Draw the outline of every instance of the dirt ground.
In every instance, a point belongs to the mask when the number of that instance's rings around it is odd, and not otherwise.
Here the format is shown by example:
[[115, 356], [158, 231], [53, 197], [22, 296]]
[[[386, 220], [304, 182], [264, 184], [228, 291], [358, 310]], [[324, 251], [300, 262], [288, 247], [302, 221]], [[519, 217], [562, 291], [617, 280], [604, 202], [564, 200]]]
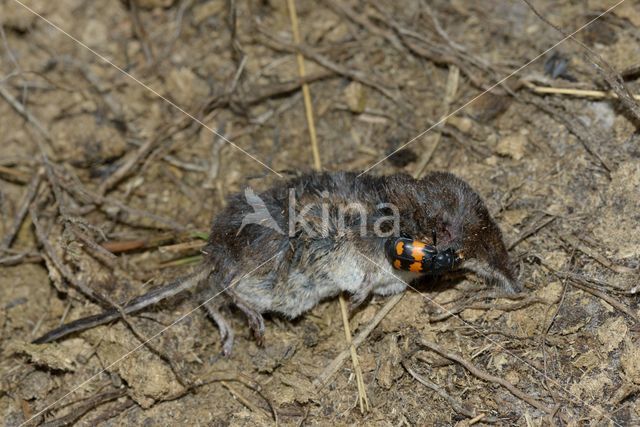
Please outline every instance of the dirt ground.
[[[370, 2], [296, 1], [302, 44], [296, 48], [286, 1], [154, 0], [95, 2], [86, 0], [34, 1], [0, 0], [0, 237], [0, 416], [5, 426], [32, 425], [348, 425], [640, 425], [639, 269], [640, 265], [640, 108], [630, 100], [583, 96], [577, 90], [610, 91], [640, 93], [640, 1], [628, 0], [578, 33], [492, 89], [495, 84], [564, 38], [549, 22], [569, 34], [617, 3], [612, 0], [532, 2], [546, 23], [524, 2], [515, 0]], [[35, 346], [30, 341], [58, 324], [102, 310], [87, 295], [94, 292], [122, 302], [187, 271], [203, 242], [194, 231], [205, 231], [227, 196], [249, 185], [259, 190], [282, 182], [272, 170], [287, 176], [313, 169], [313, 158], [295, 54], [304, 54], [322, 164], [324, 170], [365, 170], [433, 125], [446, 113], [455, 112], [444, 124], [426, 133], [368, 172], [373, 174], [449, 170], [464, 178], [482, 195], [503, 231], [526, 291], [512, 300], [495, 293], [472, 275], [407, 292], [357, 348], [371, 409], [361, 414], [353, 368], [349, 357], [322, 389], [314, 382], [346, 347], [338, 301], [329, 300], [294, 322], [268, 317], [265, 348], [257, 348], [241, 315], [232, 318], [237, 335], [233, 356], [222, 358], [218, 332], [199, 309], [143, 346], [143, 337], [152, 337], [195, 307], [187, 296], [135, 317], [91, 330], [53, 344]], [[362, 332], [388, 300], [377, 297], [350, 319], [354, 336]], [[570, 88], [569, 94], [544, 93], [541, 88]], [[213, 128], [236, 146], [210, 132]], [[489, 87], [492, 91], [467, 104]]]

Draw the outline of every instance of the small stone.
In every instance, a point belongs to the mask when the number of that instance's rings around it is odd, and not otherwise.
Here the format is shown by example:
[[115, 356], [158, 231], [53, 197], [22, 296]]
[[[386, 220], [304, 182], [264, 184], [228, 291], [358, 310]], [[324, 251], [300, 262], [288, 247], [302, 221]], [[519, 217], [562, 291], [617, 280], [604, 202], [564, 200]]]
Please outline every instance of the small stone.
[[166, 82], [167, 94], [177, 102], [180, 106], [189, 107], [196, 105], [199, 99], [201, 101], [209, 95], [210, 90], [208, 84], [188, 68], [184, 67], [179, 69], [173, 69], [169, 74]]
[[510, 157], [516, 160], [520, 160], [524, 157], [527, 143], [527, 139], [525, 135], [519, 134], [512, 134], [502, 138], [498, 143], [495, 149], [497, 153], [501, 155]]
[[98, 20], [92, 19], [87, 22], [81, 37], [84, 43], [90, 46], [94, 46], [98, 47], [103, 46], [108, 40], [108, 30], [105, 24]]
[[366, 107], [367, 99], [367, 95], [362, 84], [358, 82], [352, 82], [345, 88], [344, 93], [345, 99], [348, 106], [351, 111], [357, 114], [363, 113]]
[[503, 213], [503, 217], [507, 223], [513, 226], [517, 225], [522, 223], [529, 213], [527, 209], [515, 209], [511, 210], [508, 210]]
[[453, 117], [448, 118], [447, 123], [450, 124], [459, 130], [464, 133], [469, 133], [473, 126], [473, 121], [466, 117], [451, 116]]

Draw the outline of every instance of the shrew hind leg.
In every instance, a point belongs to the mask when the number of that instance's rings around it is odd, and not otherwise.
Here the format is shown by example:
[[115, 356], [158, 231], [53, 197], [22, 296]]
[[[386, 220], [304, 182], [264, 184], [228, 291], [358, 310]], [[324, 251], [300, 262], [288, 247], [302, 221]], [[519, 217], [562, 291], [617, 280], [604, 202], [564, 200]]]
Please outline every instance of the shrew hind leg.
[[[236, 291], [236, 286], [243, 286], [243, 281], [244, 276], [236, 280], [238, 269], [235, 263], [227, 259], [223, 262], [219, 263], [220, 267], [216, 276], [212, 276], [209, 285], [209, 294], [213, 294], [211, 298], [224, 298], [227, 304], [231, 303], [239, 308], [247, 318], [249, 326], [255, 339], [259, 346], [262, 346], [265, 328], [264, 320], [259, 310]], [[225, 352], [230, 350], [232, 343], [233, 336], [231, 329], [220, 314], [220, 312], [209, 312], [212, 318], [218, 325], [222, 335], [226, 334], [223, 340], [226, 338], [223, 348]], [[215, 284], [221, 281], [223, 286]]]
[[373, 284], [368, 274], [366, 274], [361, 284], [354, 293], [351, 294], [349, 301], [349, 310], [351, 314], [368, 298], [371, 293], [373, 289]]
[[219, 271], [209, 276], [204, 291], [201, 296], [203, 301], [203, 305], [209, 316], [217, 326], [219, 331], [222, 343], [222, 354], [226, 357], [231, 356], [234, 340], [234, 333], [233, 329], [220, 311], [220, 308], [225, 307], [231, 302], [227, 292], [228, 287], [235, 276], [235, 274], [230, 268], [225, 271]]
[[209, 316], [216, 324], [219, 330], [222, 342], [222, 353], [225, 357], [229, 357], [232, 351], [234, 338], [234, 332], [233, 330], [223, 315], [219, 312], [219, 305], [208, 301], [204, 306]]
[[240, 309], [246, 317], [255, 340], [258, 346], [262, 347], [263, 345], [265, 328], [264, 319], [261, 313], [256, 310], [246, 303], [231, 290], [227, 290], [228, 294], [232, 297], [234, 305]]

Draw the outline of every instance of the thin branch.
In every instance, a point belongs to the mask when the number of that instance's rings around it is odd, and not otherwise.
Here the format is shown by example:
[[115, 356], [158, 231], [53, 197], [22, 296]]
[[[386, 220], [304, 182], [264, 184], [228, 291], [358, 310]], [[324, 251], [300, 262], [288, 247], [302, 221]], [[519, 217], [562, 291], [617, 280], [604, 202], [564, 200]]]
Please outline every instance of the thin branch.
[[[596, 90], [590, 90], [570, 88], [548, 87], [539, 86], [529, 81], [521, 80], [525, 87], [535, 93], [542, 94], [551, 94], [566, 95], [578, 97], [583, 97], [601, 99], [607, 98], [612, 99], [620, 99], [616, 92], [608, 92]], [[640, 100], [640, 95], [632, 95], [635, 100]]]
[[[319, 151], [318, 148], [317, 137], [310, 91], [308, 83], [303, 83], [302, 87], [305, 110], [312, 151], [314, 168], [318, 171], [322, 169]], [[287, 0], [294, 42], [297, 46], [301, 44], [301, 39], [297, 15], [295, 4], [295, 0]], [[296, 53], [296, 58], [298, 66], [299, 77], [303, 79], [306, 74], [304, 59], [303, 55], [299, 52]]]
[[462, 366], [475, 376], [483, 380], [497, 384], [507, 389], [512, 394], [523, 401], [547, 414], [554, 414], [557, 409], [549, 407], [542, 402], [536, 399], [532, 396], [524, 392], [505, 379], [492, 375], [481, 370], [458, 354], [448, 352], [443, 348], [433, 342], [422, 339], [420, 344], [438, 353], [444, 357], [456, 362]]
[[29, 207], [36, 195], [45, 170], [40, 168], [33, 176], [31, 180], [18, 210], [15, 216], [11, 227], [0, 244], [0, 250], [5, 250], [10, 248], [19, 231], [28, 211]]
[[596, 52], [591, 49], [572, 35], [570, 35], [552, 23], [537, 10], [529, 0], [523, 0], [540, 20], [553, 28], [565, 37], [570, 39], [584, 49], [586, 55], [601, 76], [608, 84], [631, 114], [633, 115], [637, 122], [640, 122], [640, 106], [625, 84], [621, 75], [613, 69], [614, 68]]
[[364, 72], [357, 70], [353, 70], [330, 60], [313, 49], [304, 45], [294, 45], [286, 42], [270, 34], [258, 24], [256, 29], [265, 37], [260, 37], [257, 41], [275, 50], [293, 53], [300, 53], [305, 57], [318, 64], [338, 74], [353, 80], [357, 81], [378, 91], [396, 103], [400, 103], [398, 97], [381, 84], [369, 78]]
[[621, 312], [626, 314], [638, 324], [640, 324], [640, 319], [633, 310], [622, 303], [613, 297], [599, 290], [593, 288], [588, 281], [584, 280], [578, 275], [561, 275], [552, 267], [546, 263], [542, 262], [543, 266], [559, 278], [568, 278], [573, 285], [574, 286], [595, 296], [603, 300]]
[[448, 402], [451, 407], [458, 413], [470, 418], [474, 418], [476, 415], [476, 411], [466, 405], [459, 402], [451, 396], [441, 387], [418, 374], [410, 367], [406, 361], [402, 361], [401, 364], [405, 369], [414, 379], [435, 392], [441, 397]]
[[126, 390], [124, 388], [95, 395], [87, 399], [77, 406], [73, 408], [67, 415], [45, 422], [40, 425], [42, 427], [59, 427], [71, 425], [73, 424], [90, 411], [103, 404], [119, 398], [125, 395]]
[[[361, 331], [353, 340], [352, 344], [355, 349], [361, 344], [382, 320], [400, 301], [403, 297], [405, 293], [400, 293], [389, 299], [371, 321]], [[350, 348], [347, 348], [337, 355], [334, 359], [313, 382], [313, 384], [316, 388], [318, 390], [322, 389], [341, 367], [345, 361], [350, 355]]]
[[90, 288], [74, 274], [69, 269], [62, 261], [49, 241], [48, 236], [40, 222], [38, 213], [34, 206], [30, 206], [29, 210], [32, 222], [34, 225], [37, 239], [43, 247], [48, 256], [62, 276], [78, 290], [93, 301], [105, 306], [109, 306], [111, 305], [107, 299]]
[[14, 109], [19, 114], [36, 129], [47, 142], [51, 143], [51, 138], [48, 131], [44, 125], [32, 114], [27, 110], [25, 106], [16, 99], [4, 86], [0, 84], [0, 94]]

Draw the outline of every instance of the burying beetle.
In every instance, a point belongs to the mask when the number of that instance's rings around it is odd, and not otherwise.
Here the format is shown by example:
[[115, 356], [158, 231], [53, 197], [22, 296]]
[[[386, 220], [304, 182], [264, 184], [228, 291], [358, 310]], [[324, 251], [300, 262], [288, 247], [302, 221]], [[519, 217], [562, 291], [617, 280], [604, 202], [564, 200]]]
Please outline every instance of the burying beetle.
[[457, 252], [451, 248], [439, 251], [436, 246], [437, 240], [435, 229], [432, 233], [433, 244], [432, 245], [407, 237], [399, 237], [388, 240], [385, 246], [386, 254], [393, 267], [397, 270], [407, 271], [417, 273], [424, 273], [436, 275], [450, 271], [463, 259], [462, 252]]

